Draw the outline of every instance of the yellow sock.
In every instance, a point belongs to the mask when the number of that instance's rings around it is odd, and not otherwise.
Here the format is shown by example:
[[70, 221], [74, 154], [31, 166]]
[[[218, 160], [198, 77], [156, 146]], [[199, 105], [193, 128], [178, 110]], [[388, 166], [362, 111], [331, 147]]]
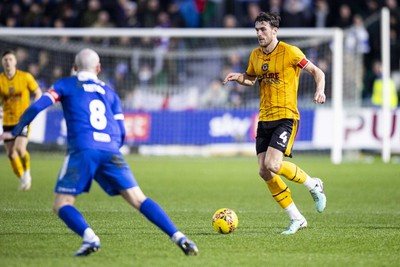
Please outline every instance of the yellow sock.
[[22, 158], [21, 156], [21, 161], [23, 168], [24, 171], [26, 171], [30, 169], [30, 155], [28, 151], [27, 150], [25, 154]]
[[279, 170], [276, 174], [281, 175], [287, 179], [293, 181], [297, 183], [304, 183], [304, 182], [308, 176], [303, 170], [296, 165], [292, 163], [287, 161], [283, 161]]
[[275, 175], [272, 179], [266, 182], [267, 185], [273, 197], [278, 204], [284, 209], [288, 207], [293, 201], [291, 197], [291, 191], [283, 181], [278, 175]]
[[13, 171], [18, 178], [21, 178], [23, 174], [24, 171], [22, 163], [20, 158], [18, 157], [14, 159], [10, 159], [11, 166]]

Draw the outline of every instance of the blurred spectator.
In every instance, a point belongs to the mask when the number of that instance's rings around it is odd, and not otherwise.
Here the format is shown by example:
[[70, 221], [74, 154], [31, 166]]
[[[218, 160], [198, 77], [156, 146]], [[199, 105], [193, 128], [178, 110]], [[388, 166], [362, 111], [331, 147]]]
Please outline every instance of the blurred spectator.
[[145, 1], [141, 0], [143, 1], [139, 1], [138, 12], [139, 16], [139, 20], [142, 26], [146, 28], [152, 28], [156, 26], [158, 21], [158, 17], [161, 10], [159, 0], [151, 0]]
[[137, 73], [138, 77], [139, 85], [140, 88], [145, 88], [151, 85], [151, 81], [153, 76], [153, 73], [151, 68], [148, 64], [144, 63], [145, 64], [141, 64]]
[[[93, 28], [113, 28], [114, 24], [110, 21], [110, 17], [108, 11], [106, 10], [101, 10], [99, 11], [97, 20], [90, 26]], [[92, 42], [100, 44], [104, 46], [109, 46], [111, 42], [111, 38], [109, 37], [89, 37], [88, 36], [84, 37], [84, 42]]]
[[2, 17], [5, 16], [5, 23], [6, 27], [19, 27], [23, 26], [23, 16], [21, 8], [21, 6], [16, 3], [14, 3], [8, 6], [4, 6], [4, 7], [1, 13], [3, 14], [4, 13], [5, 14], [0, 16]]
[[129, 85], [133, 82], [129, 82], [129, 73], [128, 64], [125, 62], [119, 62], [116, 66], [113, 71], [113, 76], [108, 81], [108, 82], [114, 89], [123, 100], [128, 94], [130, 90]]
[[174, 28], [184, 28], [185, 26], [185, 21], [180, 11], [180, 6], [173, 2], [168, 6], [167, 11], [169, 15], [170, 19], [171, 27]]
[[218, 80], [212, 80], [209, 85], [207, 89], [203, 92], [199, 92], [201, 93], [200, 100], [200, 107], [203, 108], [218, 108], [227, 107], [228, 101], [228, 96], [229, 92], [227, 91], [226, 87], [223, 86], [222, 81]]
[[21, 26], [19, 22], [18, 21], [17, 17], [13, 16], [10, 16], [6, 18], [5, 26], [10, 28], [17, 27]]
[[24, 18], [24, 23], [23, 21], [24, 26], [29, 27], [39, 27], [43, 26], [42, 19], [43, 14], [42, 11], [40, 4], [36, 3], [32, 3], [32, 4], [30, 7], [29, 11]]
[[[64, 28], [65, 26], [64, 21], [60, 18], [59, 18], [54, 21], [54, 28]], [[66, 36], [61, 36], [60, 38], [59, 36], [59, 41], [63, 44], [65, 44], [69, 42], [70, 38]]]
[[369, 35], [367, 31], [364, 26], [364, 22], [362, 17], [358, 14], [355, 14], [353, 18], [353, 24], [350, 26], [346, 32], [345, 44], [345, 48], [349, 51], [354, 51], [357, 53], [365, 54], [369, 53], [370, 49], [369, 42]]
[[379, 11], [380, 6], [379, 5], [378, 0], [366, 0], [366, 8], [361, 11], [364, 18], [370, 17], [371, 16], [375, 14]]
[[52, 69], [51, 75], [50, 78], [50, 84], [52, 84], [54, 83], [62, 77], [64, 76], [64, 74], [63, 69], [61, 65], [54, 65]]
[[141, 26], [137, 14], [137, 6], [136, 2], [130, 1], [129, 1], [123, 6], [124, 14], [125, 14], [124, 17], [123, 27], [133, 28], [137, 28]]
[[[364, 59], [370, 51], [369, 39], [369, 35], [367, 31], [364, 26], [363, 18], [359, 14], [355, 14], [353, 18], [353, 23], [345, 32], [345, 47], [344, 66], [351, 65], [353, 70], [353, 75], [347, 79], [343, 80], [345, 85], [351, 88], [354, 88], [358, 95], [362, 96], [363, 84], [363, 79], [366, 73], [367, 69], [364, 63]], [[346, 97], [346, 92], [345, 90], [344, 97]]]
[[171, 23], [169, 14], [167, 12], [161, 11], [158, 16], [157, 23], [156, 27], [163, 28], [169, 28], [171, 27]]
[[341, 4], [339, 8], [339, 13], [333, 23], [333, 26], [343, 28], [341, 29], [345, 29], [351, 26], [352, 24], [352, 11], [349, 5], [347, 4]]
[[19, 48], [16, 48], [16, 57], [18, 64], [19, 68], [23, 70], [26, 70], [28, 66], [30, 60], [29, 55], [30, 55], [26, 49], [21, 47], [17, 47]]
[[281, 22], [280, 27], [284, 28], [287, 27], [310, 27], [311, 25], [311, 18], [310, 7], [307, 6], [303, 1], [299, 0], [285, 0], [281, 14], [281, 18], [282, 18]]
[[240, 55], [237, 53], [230, 53], [228, 57], [228, 63], [227, 63], [230, 69], [234, 72], [240, 72], [242, 71], [244, 66], [242, 64]]
[[[383, 98], [383, 90], [382, 73], [382, 69], [381, 62], [379, 61], [375, 61], [374, 64], [374, 68], [373, 68], [375, 75], [375, 79], [373, 84], [372, 91], [371, 103], [375, 106], [382, 106]], [[390, 108], [394, 109], [397, 107], [398, 103], [398, 97], [397, 92], [394, 81], [390, 78], [389, 84], [390, 104]]]
[[61, 19], [64, 25], [64, 27], [70, 28], [79, 26], [78, 21], [79, 20], [77, 11], [76, 11], [72, 5], [68, 4], [64, 4], [63, 6], [62, 4], [62, 9], [60, 10], [61, 16], [60, 14], [60, 19]]
[[[130, 3], [134, 3], [135, 6], [137, 2], [132, 2], [128, 0], [117, 0], [111, 7], [109, 11], [112, 19], [115, 24], [116, 27], [126, 27], [127, 17], [127, 12], [129, 7], [134, 6]], [[108, 10], [107, 6], [106, 6], [102, 9], [106, 9]]]
[[[48, 51], [44, 50], [40, 50], [38, 54], [38, 56], [37, 60], [36, 60], [39, 71], [40, 76], [46, 84], [47, 85], [40, 88], [48, 88], [48, 86], [50, 83], [50, 78], [49, 76], [52, 70], [52, 65], [50, 61], [50, 56]], [[33, 77], [37, 77], [39, 76], [35, 76]]]
[[88, 4], [87, 5], [87, 10], [84, 12], [81, 25], [83, 27], [91, 27], [96, 21], [97, 20], [102, 7], [101, 4], [100, 0], [89, 0]]
[[235, 16], [231, 14], [226, 14], [223, 19], [223, 28], [228, 28], [232, 29], [237, 27], [238, 25], [238, 24], [237, 20]]
[[313, 19], [312, 26], [318, 28], [322, 28], [329, 27], [331, 24], [331, 14], [329, 5], [327, 1], [328, 0], [316, 0], [315, 3]]
[[132, 38], [127, 36], [122, 36], [118, 37], [116, 40], [114, 38], [114, 42], [115, 41], [117, 45], [127, 47], [131, 47], [132, 45]]
[[269, 0], [268, 8], [267, 11], [276, 13], [281, 14], [282, 12], [282, 0]]
[[247, 13], [246, 15], [241, 22], [241, 24], [243, 27], [247, 27], [254, 28], [255, 24], [255, 20], [261, 11], [260, 5], [256, 2], [252, 2], [248, 4], [247, 9]]
[[113, 28], [114, 26], [114, 25], [110, 20], [110, 16], [108, 11], [106, 10], [101, 10], [98, 14], [98, 16], [96, 20], [91, 26], [91, 27], [96, 28]]

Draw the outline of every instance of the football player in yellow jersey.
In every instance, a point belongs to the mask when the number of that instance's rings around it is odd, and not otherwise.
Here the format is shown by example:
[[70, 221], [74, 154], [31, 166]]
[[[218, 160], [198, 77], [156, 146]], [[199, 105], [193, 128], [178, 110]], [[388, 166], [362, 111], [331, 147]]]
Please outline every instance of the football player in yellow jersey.
[[326, 198], [321, 180], [317, 178], [312, 178], [295, 164], [283, 160], [285, 156], [291, 157], [291, 151], [297, 130], [300, 117], [297, 105], [297, 94], [299, 82], [300, 71], [304, 70], [313, 75], [316, 85], [313, 102], [323, 104], [326, 99], [325, 92], [325, 76], [322, 70], [307, 59], [300, 49], [278, 40], [277, 36], [280, 19], [279, 14], [261, 12], [255, 20], [255, 25], [259, 46], [253, 50], [250, 56], [246, 73], [229, 73], [223, 83], [234, 81], [246, 86], [252, 86], [257, 80], [260, 86], [260, 109], [256, 140], [256, 149], [259, 166], [259, 174], [264, 180], [273, 197], [280, 206], [286, 211], [290, 218], [289, 228], [281, 233], [286, 235], [295, 233], [299, 230], [307, 227], [307, 221], [297, 208], [291, 196], [291, 192], [281, 176], [291, 181], [305, 185], [313, 197], [317, 211], [322, 212], [326, 205]]
[[[2, 61], [3, 71], [0, 75], [0, 97], [3, 110], [3, 132], [10, 132], [18, 122], [20, 117], [23, 113], [30, 105], [31, 94], [33, 95], [35, 101], [41, 97], [42, 92], [37, 83], [31, 74], [17, 69], [16, 66], [17, 62], [15, 54], [12, 50], [7, 50], [2, 55]], [[28, 138], [28, 126], [20, 135], [13, 139], [4, 140], [6, 151], [12, 167], [13, 171], [20, 180], [19, 190], [25, 191], [30, 189], [31, 185], [30, 164], [30, 156], [27, 150]]]

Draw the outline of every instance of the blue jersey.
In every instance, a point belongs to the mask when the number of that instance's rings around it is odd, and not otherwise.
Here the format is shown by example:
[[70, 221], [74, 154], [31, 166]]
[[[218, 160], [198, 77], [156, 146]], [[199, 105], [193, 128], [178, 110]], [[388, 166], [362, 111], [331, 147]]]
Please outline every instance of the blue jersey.
[[63, 111], [67, 126], [68, 152], [70, 153], [87, 149], [96, 149], [116, 152], [122, 144], [124, 132], [117, 120], [123, 121], [123, 115], [119, 97], [114, 90], [98, 79], [95, 75], [85, 72], [81, 72], [76, 76], [70, 77], [58, 80], [46, 94], [55, 102], [59, 101], [62, 105]]

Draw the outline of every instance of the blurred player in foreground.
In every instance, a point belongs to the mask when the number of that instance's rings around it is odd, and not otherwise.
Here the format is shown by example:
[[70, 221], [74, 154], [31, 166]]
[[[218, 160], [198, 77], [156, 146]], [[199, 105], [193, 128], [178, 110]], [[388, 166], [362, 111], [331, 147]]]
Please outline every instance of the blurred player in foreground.
[[[2, 63], [3, 71], [0, 75], [0, 97], [3, 109], [3, 131], [5, 132], [13, 130], [23, 112], [29, 107], [31, 94], [33, 95], [35, 101], [42, 96], [42, 92], [34, 78], [30, 73], [16, 69], [17, 61], [15, 54], [12, 50], [7, 50], [2, 55]], [[29, 127], [28, 124], [15, 137], [4, 139], [5, 149], [14, 173], [20, 180], [19, 190], [25, 191], [30, 189], [31, 185], [30, 162], [30, 155], [27, 150]]]
[[73, 205], [77, 196], [84, 192], [89, 192], [92, 181], [96, 180], [106, 193], [112, 196], [120, 194], [131, 205], [138, 210], [150, 221], [157, 226], [171, 238], [183, 251], [186, 255], [195, 256], [198, 252], [196, 245], [177, 229], [174, 224], [162, 208], [155, 202], [143, 194], [128, 165], [118, 149], [123, 145], [125, 135], [124, 118], [119, 98], [114, 90], [98, 79], [97, 74], [101, 71], [100, 59], [97, 53], [91, 49], [85, 48], [76, 55], [75, 62], [76, 76], [61, 79], [54, 84], [50, 90], [46, 93], [24, 113], [19, 122], [11, 132], [4, 133], [0, 138], [11, 138], [18, 135], [23, 129], [38, 113], [56, 102], [61, 102], [68, 129], [67, 138], [68, 142], [67, 155], [59, 174], [55, 188], [55, 199], [53, 209], [69, 228], [83, 238], [83, 243], [73, 256], [85, 256], [100, 249], [100, 239], [90, 227], [81, 214]]
[[302, 69], [313, 75], [316, 83], [316, 90], [313, 101], [322, 104], [327, 100], [324, 93], [325, 81], [325, 75], [321, 70], [308, 60], [299, 48], [287, 44], [277, 39], [280, 18], [277, 14], [261, 12], [255, 20], [255, 29], [258, 37], [259, 47], [254, 49], [250, 56], [246, 73], [229, 73], [224, 80], [224, 84], [230, 81], [234, 81], [246, 86], [252, 86], [257, 80], [260, 86], [260, 109], [256, 140], [256, 149], [259, 166], [259, 174], [265, 181], [274, 199], [287, 213], [291, 220], [289, 227], [282, 234], [293, 234], [303, 228], [307, 227], [307, 221], [297, 208], [292, 199], [290, 190], [280, 176], [284, 177], [291, 181], [305, 185], [309, 190], [315, 202], [317, 211], [321, 212], [325, 209], [326, 201], [322, 181], [317, 178], [312, 178], [295, 164], [283, 160], [284, 156], [291, 157], [291, 151], [297, 130], [300, 117], [297, 105], [297, 95], [300, 73]]

